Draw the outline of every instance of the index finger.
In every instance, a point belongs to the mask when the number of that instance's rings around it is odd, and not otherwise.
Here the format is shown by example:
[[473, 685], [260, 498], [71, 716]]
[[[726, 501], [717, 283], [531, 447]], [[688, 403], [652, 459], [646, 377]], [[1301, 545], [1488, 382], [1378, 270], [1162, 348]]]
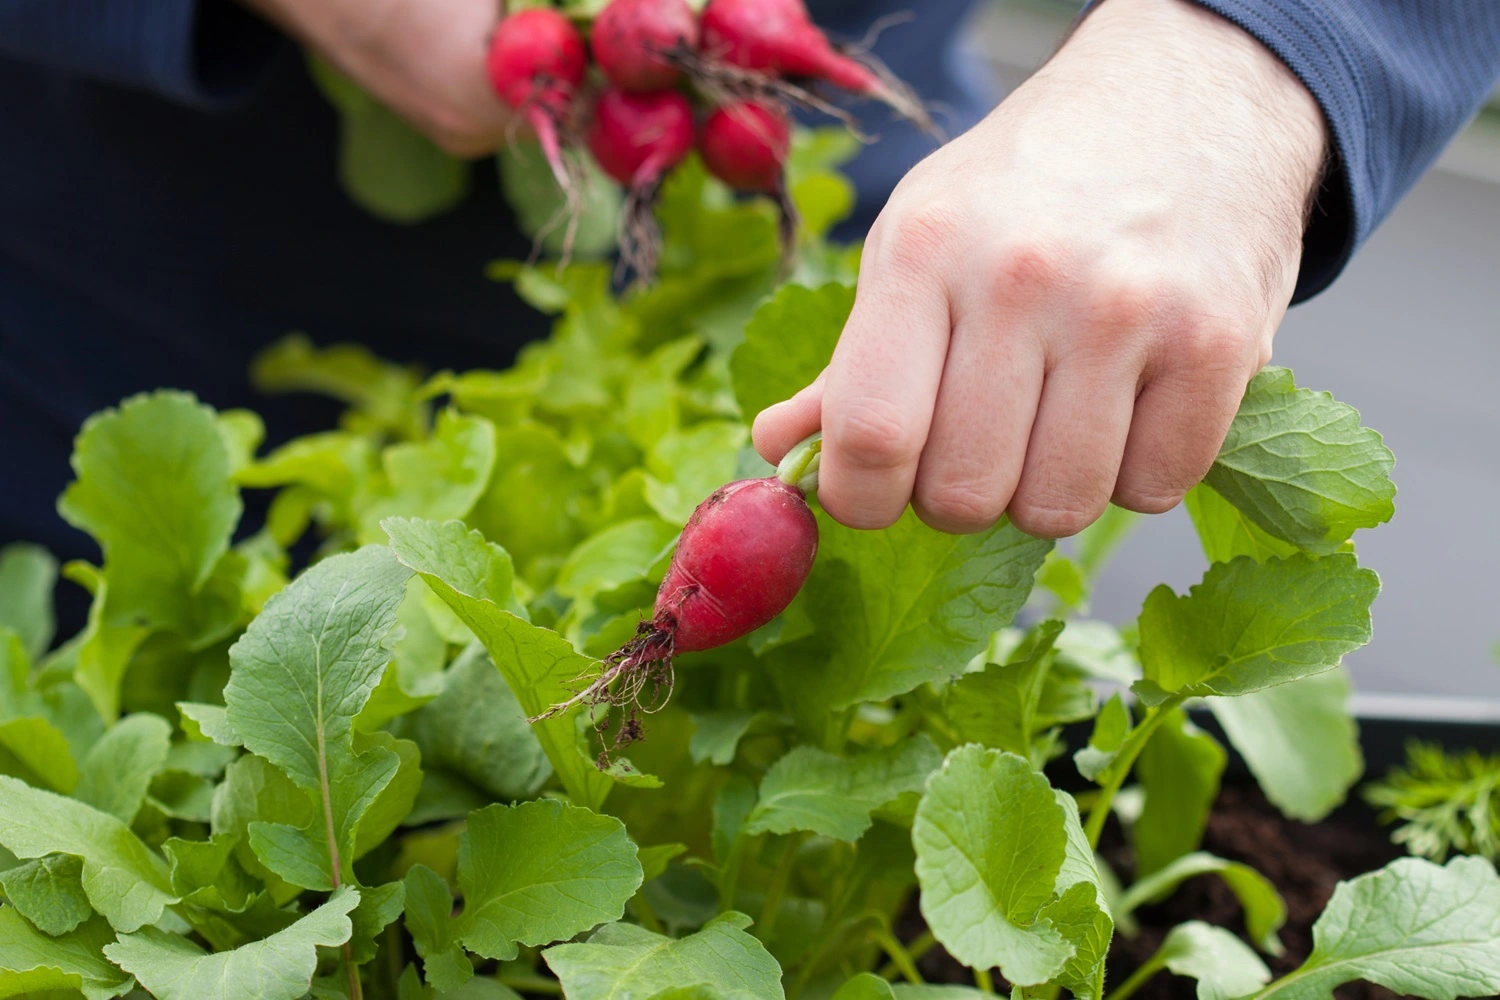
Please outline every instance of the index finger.
[[889, 242], [868, 245], [853, 309], [828, 369], [822, 403], [823, 446], [818, 490], [820, 503], [835, 519], [851, 527], [869, 529], [887, 527], [900, 517], [912, 496], [919, 460], [929, 431], [948, 346], [951, 318], [946, 286], [933, 272], [933, 254], [922, 255], [902, 233]]

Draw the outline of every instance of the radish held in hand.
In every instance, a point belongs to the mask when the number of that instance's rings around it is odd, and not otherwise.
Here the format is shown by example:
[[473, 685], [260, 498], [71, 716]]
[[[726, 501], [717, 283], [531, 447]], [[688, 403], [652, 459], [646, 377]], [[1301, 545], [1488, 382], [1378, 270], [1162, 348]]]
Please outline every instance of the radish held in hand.
[[[821, 440], [816, 436], [795, 449], [784, 459], [775, 476], [735, 482], [720, 488], [696, 508], [686, 524], [656, 598], [653, 619], [642, 623], [636, 637], [608, 658], [604, 672], [576, 696], [530, 721], [537, 721], [577, 705], [620, 707], [626, 713], [613, 746], [617, 749], [642, 735], [637, 713], [655, 711], [670, 695], [673, 678], [672, 657], [678, 653], [708, 650], [733, 642], [770, 622], [794, 600], [811, 571], [817, 551], [818, 528], [805, 496], [816, 489]], [[649, 686], [652, 705], [642, 705], [642, 697]]]
[[781, 240], [784, 256], [789, 263], [795, 244], [797, 212], [785, 186], [785, 164], [791, 148], [791, 122], [785, 110], [765, 102], [737, 101], [718, 108], [705, 122], [699, 138], [699, 150], [706, 167], [711, 174], [737, 192], [769, 195], [776, 200], [781, 212]]
[[699, 35], [697, 19], [685, 0], [612, 0], [593, 22], [590, 39], [594, 60], [609, 81], [620, 89], [635, 92], [664, 90], [677, 84], [682, 71], [664, 57], [674, 53], [690, 52], [697, 47]]
[[752, 72], [824, 82], [854, 94], [882, 101], [926, 130], [933, 131], [933, 123], [917, 96], [871, 56], [855, 57], [839, 52], [812, 20], [803, 0], [712, 0], [703, 12], [701, 50], [704, 56]]
[[638, 280], [649, 281], [654, 272], [661, 239], [652, 210], [662, 179], [691, 152], [694, 139], [693, 110], [685, 97], [673, 89], [649, 94], [635, 94], [609, 89], [598, 98], [588, 136], [589, 149], [604, 172], [626, 187], [629, 195], [621, 219], [620, 247], [622, 263], [634, 271]]
[[583, 39], [571, 22], [557, 11], [546, 8], [529, 8], [503, 19], [492, 36], [486, 65], [493, 88], [504, 102], [523, 116], [532, 128], [556, 180], [570, 198], [576, 195], [577, 186], [564, 160], [560, 134], [566, 122], [575, 92], [584, 80], [587, 67], [587, 56]]

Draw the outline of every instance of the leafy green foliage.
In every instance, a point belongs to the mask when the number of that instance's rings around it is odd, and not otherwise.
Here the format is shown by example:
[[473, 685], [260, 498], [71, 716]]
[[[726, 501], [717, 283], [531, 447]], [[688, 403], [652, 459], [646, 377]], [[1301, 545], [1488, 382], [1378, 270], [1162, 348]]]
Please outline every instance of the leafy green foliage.
[[1455, 858], [1443, 867], [1421, 859], [1399, 859], [1379, 871], [1340, 884], [1313, 929], [1314, 949], [1302, 966], [1255, 995], [1259, 998], [1297, 1000], [1327, 997], [1337, 985], [1359, 979], [1377, 983], [1396, 993], [1443, 1000], [1458, 996], [1488, 996], [1500, 991], [1500, 880], [1490, 862], [1476, 858]]
[[1393, 515], [1395, 488], [1389, 477], [1395, 460], [1377, 433], [1359, 425], [1359, 412], [1324, 393], [1296, 388], [1289, 369], [1270, 367], [1255, 376], [1206, 482], [1262, 530], [1307, 552], [1333, 552], [1357, 530], [1382, 524]]
[[1406, 745], [1406, 761], [1363, 789], [1364, 800], [1383, 811], [1382, 822], [1400, 824], [1391, 836], [1394, 842], [1405, 845], [1411, 853], [1441, 862], [1453, 853], [1478, 855], [1494, 862], [1500, 859], [1500, 755], [1485, 755], [1473, 750], [1450, 754], [1439, 745], [1413, 740]]
[[695, 934], [673, 940], [633, 925], [611, 924], [599, 930], [586, 943], [557, 945], [544, 953], [548, 966], [557, 974], [566, 995], [607, 997], [624, 999], [657, 997], [668, 984], [675, 989], [704, 986], [710, 995], [731, 1000], [783, 1000], [779, 964], [756, 939], [745, 933], [751, 922], [745, 915], [731, 911], [714, 918]]
[[1369, 608], [1380, 588], [1377, 575], [1358, 566], [1353, 556], [1341, 554], [1314, 560], [1301, 555], [1259, 563], [1245, 556], [1212, 566], [1202, 581], [1181, 598], [1163, 585], [1149, 595], [1140, 618], [1140, 655], [1145, 679], [1134, 686], [1138, 694], [1150, 704], [1169, 695], [1242, 695], [1335, 668], [1343, 655], [1370, 640]]
[[[337, 426], [260, 453], [265, 427], [250, 411], [219, 413], [178, 392], [135, 397], [85, 426], [62, 511], [102, 543], [103, 567], [72, 563], [61, 574], [93, 596], [85, 630], [51, 650], [54, 562], [34, 547], [0, 551], [0, 994], [514, 1000], [520, 993], [664, 1000], [835, 996], [841, 1000], [973, 1000], [981, 989], [884, 981], [885, 964], [914, 979], [903, 915], [915, 898], [934, 938], [985, 982], [992, 967], [1034, 993], [1100, 1000], [1112, 937], [1189, 878], [1213, 874], [1238, 896], [1254, 944], [1273, 953], [1286, 908], [1253, 869], [1197, 851], [1225, 751], [1186, 722], [1184, 704], [1202, 696], [1271, 799], [1291, 816], [1316, 819], [1340, 801], [1361, 768], [1340, 657], [1366, 640], [1377, 579], [1355, 562], [1350, 535], [1389, 516], [1389, 455], [1351, 410], [1271, 369], [1253, 383], [1220, 462], [1187, 503], [1210, 566], [1189, 593], [1153, 592], [1135, 624], [1085, 618], [1100, 570], [1133, 519], [1117, 509], [1061, 551], [1006, 524], [960, 539], [929, 530], [910, 514], [886, 532], [852, 532], [820, 514], [820, 557], [800, 598], [750, 639], [675, 659], [669, 700], [625, 758], [599, 761], [596, 728], [619, 721], [584, 707], [528, 723], [587, 684], [648, 614], [680, 528], [696, 503], [726, 479], [770, 474], [747, 440], [754, 415], [812, 381], [829, 359], [852, 301], [858, 249], [827, 246], [821, 233], [851, 205], [851, 187], [829, 169], [852, 149], [825, 136], [799, 142], [788, 183], [805, 221], [796, 267], [784, 281], [772, 206], [731, 197], [690, 160], [663, 185], [657, 207], [666, 235], [658, 283], [617, 295], [607, 260], [544, 269], [497, 261], [488, 272], [556, 322], [506, 370], [426, 373], [293, 335], [261, 355], [251, 375], [263, 391], [323, 393], [348, 407]], [[1492, 991], [1499, 971], [1493, 870], [1466, 860], [1453, 867], [1398, 865], [1340, 888], [1305, 969], [1270, 985], [1262, 962], [1222, 929], [1184, 923], [1131, 983], [1165, 971], [1197, 978], [1200, 996], [1323, 995], [1344, 977], [1367, 976], [1429, 996]], [[448, 167], [411, 146], [362, 96], [323, 74], [352, 149], [385, 150], [359, 177], [396, 191], [399, 215], [437, 210]], [[1121, 887], [1094, 855], [1107, 816], [1119, 814], [1133, 843], [1136, 881]], [[1477, 826], [1480, 795], [1424, 780], [1423, 818], [1449, 793]], [[271, 490], [265, 526], [238, 525], [241, 490]], [[1051, 781], [1071, 761], [1097, 787], [1075, 799]], [[531, 181], [507, 158], [502, 181], [514, 192]], [[1094, 724], [1087, 746], [1067, 746], [1072, 722]], [[552, 208], [536, 197], [529, 222], [542, 227]]]

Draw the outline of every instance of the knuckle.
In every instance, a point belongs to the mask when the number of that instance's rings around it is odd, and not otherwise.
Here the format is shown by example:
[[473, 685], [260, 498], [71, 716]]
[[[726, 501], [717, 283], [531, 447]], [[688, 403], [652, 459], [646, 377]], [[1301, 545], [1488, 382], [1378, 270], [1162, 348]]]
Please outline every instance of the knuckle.
[[839, 458], [860, 469], [884, 470], [902, 467], [916, 460], [924, 443], [924, 434], [916, 427], [911, 418], [890, 401], [874, 398], [854, 399], [824, 415], [825, 447]]
[[970, 483], [951, 482], [929, 487], [919, 486], [913, 505], [920, 519], [935, 529], [957, 534], [983, 531], [997, 523], [1004, 513], [1004, 499]]
[[935, 261], [947, 255], [956, 233], [961, 231], [962, 213], [954, 207], [938, 202], [929, 202], [918, 208], [899, 213], [895, 219], [882, 228], [882, 244], [889, 254], [893, 265], [903, 270], [924, 273], [931, 269]]
[[1009, 514], [1013, 524], [1025, 533], [1042, 538], [1061, 538], [1077, 534], [1098, 518], [1098, 511], [1080, 503], [1048, 502], [1022, 502], [1012, 504]]
[[1072, 252], [1060, 244], [1035, 241], [1010, 246], [1001, 250], [995, 263], [996, 294], [1004, 299], [1027, 298], [1054, 291], [1072, 280]]

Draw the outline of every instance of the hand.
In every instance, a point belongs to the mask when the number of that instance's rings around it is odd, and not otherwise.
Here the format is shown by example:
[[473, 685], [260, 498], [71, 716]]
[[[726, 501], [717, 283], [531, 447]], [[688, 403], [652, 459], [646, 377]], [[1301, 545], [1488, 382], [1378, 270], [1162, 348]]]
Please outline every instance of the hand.
[[498, 0], [243, 0], [249, 6], [313, 48], [447, 152], [455, 156], [476, 157], [491, 153], [506, 141], [511, 118], [489, 84], [485, 67], [486, 46], [500, 16]]
[[761, 414], [753, 429], [758, 450], [772, 462], [821, 425], [825, 437], [818, 498], [832, 517], [854, 528], [878, 528], [894, 523], [909, 502], [928, 525], [950, 532], [982, 531], [1007, 512], [1021, 530], [1052, 538], [1078, 532], [1114, 503], [1143, 513], [1170, 510], [1212, 465], [1249, 378], [1270, 359], [1272, 337], [1295, 288], [1305, 215], [1325, 156], [1325, 125], [1314, 99], [1275, 56], [1234, 25], [1183, 0], [1107, 0], [1083, 23], [1057, 56], [979, 125], [910, 171], [875, 224], [864, 249], [856, 302], [830, 365], [808, 389]]

